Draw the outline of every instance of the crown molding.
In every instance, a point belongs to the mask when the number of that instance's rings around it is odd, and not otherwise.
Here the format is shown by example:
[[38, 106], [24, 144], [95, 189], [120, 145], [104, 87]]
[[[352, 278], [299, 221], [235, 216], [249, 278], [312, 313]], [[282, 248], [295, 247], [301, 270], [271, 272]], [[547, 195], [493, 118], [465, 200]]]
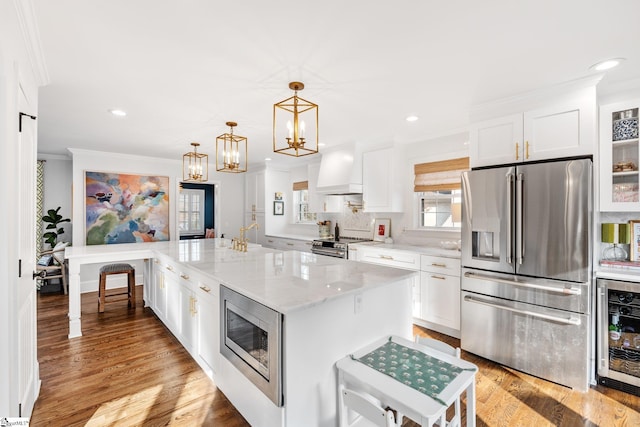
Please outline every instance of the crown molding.
[[28, 58], [31, 64], [37, 86], [43, 86], [49, 84], [50, 80], [41, 43], [41, 41], [32, 0], [14, 0], [18, 21], [23, 37]]

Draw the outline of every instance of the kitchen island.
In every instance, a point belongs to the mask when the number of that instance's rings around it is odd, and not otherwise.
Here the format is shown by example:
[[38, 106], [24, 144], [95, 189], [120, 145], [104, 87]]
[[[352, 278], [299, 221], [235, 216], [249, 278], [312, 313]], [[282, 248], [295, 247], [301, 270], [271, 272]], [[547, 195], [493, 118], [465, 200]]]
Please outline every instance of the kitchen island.
[[[349, 261], [294, 251], [281, 251], [255, 247], [244, 253], [231, 250], [227, 241], [216, 239], [183, 241], [70, 248], [66, 254], [70, 264], [70, 272], [78, 276], [70, 279], [70, 329], [73, 321], [80, 327], [79, 306], [76, 319], [72, 317], [72, 300], [79, 302], [79, 268], [83, 263], [145, 259], [145, 306], [150, 306], [234, 405], [252, 425], [269, 426], [337, 426], [336, 361], [385, 335], [396, 335], [411, 339], [412, 330], [411, 303], [411, 284], [415, 272]], [[226, 358], [220, 355], [220, 284], [282, 314], [281, 380], [284, 404], [278, 407], [251, 382]]]

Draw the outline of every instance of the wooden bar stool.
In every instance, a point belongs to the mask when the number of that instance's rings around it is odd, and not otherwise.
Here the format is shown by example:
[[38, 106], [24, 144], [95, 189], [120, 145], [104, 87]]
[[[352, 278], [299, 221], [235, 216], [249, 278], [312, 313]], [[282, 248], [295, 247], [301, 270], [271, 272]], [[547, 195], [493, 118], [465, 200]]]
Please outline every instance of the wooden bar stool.
[[[112, 297], [122, 295], [128, 295], [128, 307], [135, 308], [136, 303], [135, 290], [135, 269], [130, 264], [122, 263], [104, 265], [100, 268], [98, 304], [98, 312], [103, 314], [105, 304], [108, 302], [116, 302], [114, 301], [106, 301], [106, 297]], [[106, 280], [108, 275], [113, 275], [115, 274], [127, 274], [128, 278], [128, 287], [127, 292], [124, 292], [106, 295]]]

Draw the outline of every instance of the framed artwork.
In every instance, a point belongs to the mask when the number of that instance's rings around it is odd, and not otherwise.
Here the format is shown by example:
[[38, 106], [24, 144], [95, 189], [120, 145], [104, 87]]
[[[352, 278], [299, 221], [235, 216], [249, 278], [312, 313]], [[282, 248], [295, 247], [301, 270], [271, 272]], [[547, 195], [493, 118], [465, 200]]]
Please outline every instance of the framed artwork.
[[169, 240], [169, 177], [140, 175], [117, 173], [85, 171], [85, 228], [87, 245], [92, 245], [165, 241]]
[[386, 219], [376, 218], [374, 224], [374, 241], [383, 241], [389, 236], [390, 230], [390, 219]]
[[284, 215], [284, 202], [282, 201], [274, 201], [274, 215]]
[[629, 223], [631, 227], [630, 234], [631, 232], [630, 239], [631, 237], [630, 244], [630, 261], [640, 261], [640, 220], [630, 220]]
[[280, 201], [278, 200], [282, 200], [282, 193], [280, 192], [276, 192], [274, 198], [275, 196], [275, 200]]

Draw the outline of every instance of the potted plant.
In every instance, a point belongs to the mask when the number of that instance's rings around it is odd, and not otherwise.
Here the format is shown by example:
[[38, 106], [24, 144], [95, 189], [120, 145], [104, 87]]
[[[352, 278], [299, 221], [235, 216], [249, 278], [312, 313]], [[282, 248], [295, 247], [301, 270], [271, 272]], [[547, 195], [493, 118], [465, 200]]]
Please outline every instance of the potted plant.
[[63, 216], [59, 214], [60, 206], [56, 209], [50, 209], [47, 211], [47, 215], [42, 216], [42, 220], [47, 223], [46, 230], [50, 230], [43, 234], [44, 241], [49, 244], [52, 249], [57, 243], [58, 236], [64, 233], [64, 229], [58, 225], [65, 222], [70, 222], [70, 218], [63, 218]]

